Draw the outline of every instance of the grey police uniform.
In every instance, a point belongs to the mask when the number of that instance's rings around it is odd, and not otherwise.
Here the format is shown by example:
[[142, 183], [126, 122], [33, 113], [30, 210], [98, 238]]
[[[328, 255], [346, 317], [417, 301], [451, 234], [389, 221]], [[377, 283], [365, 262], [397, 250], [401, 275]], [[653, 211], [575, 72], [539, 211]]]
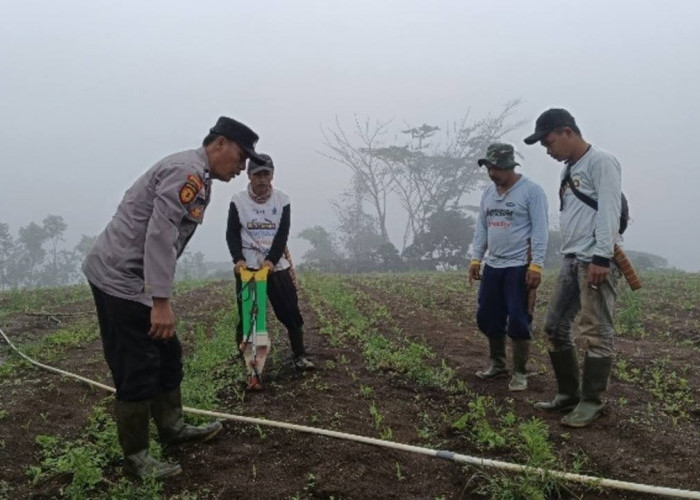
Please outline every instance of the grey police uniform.
[[108, 294], [152, 306], [152, 297], [170, 297], [176, 262], [197, 227], [202, 221], [210, 196], [211, 181], [209, 175], [209, 166], [204, 148], [174, 154], [163, 159], [142, 175], [126, 193], [114, 216], [87, 255], [83, 265], [83, 271], [90, 282]]
[[204, 148], [174, 154], [158, 162], [136, 181], [127, 191], [114, 216], [87, 255], [83, 264], [83, 270], [91, 286], [95, 301], [106, 360], [112, 372], [119, 401], [145, 401], [162, 392], [178, 388], [183, 376], [180, 341], [175, 334], [170, 340], [154, 340], [149, 337], [151, 309], [154, 297], [165, 298], [171, 295], [176, 262], [198, 225], [202, 222], [205, 210], [209, 202], [211, 184], [208, 161]]

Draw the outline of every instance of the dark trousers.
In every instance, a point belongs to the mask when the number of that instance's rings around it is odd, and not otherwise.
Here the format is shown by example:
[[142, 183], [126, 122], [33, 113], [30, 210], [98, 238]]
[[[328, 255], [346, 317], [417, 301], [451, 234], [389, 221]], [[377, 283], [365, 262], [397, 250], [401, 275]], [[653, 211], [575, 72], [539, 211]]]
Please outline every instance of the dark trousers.
[[513, 339], [526, 340], [531, 339], [531, 318], [527, 311], [527, 289], [525, 281], [527, 266], [522, 266], [503, 268], [495, 268], [485, 265], [478, 293], [477, 326], [486, 336], [497, 338], [506, 334]]
[[[267, 294], [277, 319], [287, 328], [292, 350], [295, 356], [300, 356], [304, 354], [303, 333], [302, 334], [303, 319], [298, 304], [298, 296], [289, 269], [269, 273], [267, 280]], [[239, 318], [236, 330], [237, 345], [243, 341], [242, 321], [242, 310], [241, 293], [242, 285], [240, 276], [236, 274], [236, 287]]]
[[155, 340], [149, 337], [151, 308], [138, 302], [111, 296], [90, 283], [96, 306], [105, 358], [113, 376], [117, 400], [134, 402], [148, 400], [160, 392], [168, 391], [179, 387], [183, 377], [181, 345], [177, 335], [167, 340]]

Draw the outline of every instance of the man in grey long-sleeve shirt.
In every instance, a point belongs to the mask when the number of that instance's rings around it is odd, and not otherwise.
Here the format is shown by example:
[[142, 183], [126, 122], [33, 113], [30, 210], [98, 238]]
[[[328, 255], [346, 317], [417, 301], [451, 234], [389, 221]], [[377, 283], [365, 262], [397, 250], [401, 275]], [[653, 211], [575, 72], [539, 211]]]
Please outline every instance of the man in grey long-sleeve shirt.
[[[555, 160], [565, 162], [566, 166], [561, 175], [560, 198], [560, 224], [563, 242], [561, 251], [564, 256], [556, 285], [548, 305], [544, 327], [550, 343], [550, 357], [557, 380], [558, 389], [553, 401], [536, 403], [535, 407], [546, 410], [572, 411], [562, 419], [562, 424], [572, 427], [585, 427], [601, 414], [604, 406], [602, 395], [606, 389], [612, 366], [616, 288], [620, 273], [612, 260], [615, 244], [619, 238], [618, 234], [621, 208], [621, 166], [614, 156], [587, 143], [583, 138], [573, 116], [565, 109], [549, 109], [540, 115], [536, 122], [535, 132], [524, 140], [528, 144], [539, 142]], [[587, 345], [581, 386], [579, 388], [579, 371], [576, 349], [572, 339], [573, 321], [580, 310], [580, 332]], [[598, 202], [596, 210], [580, 199], [581, 194]]]
[[183, 375], [180, 343], [175, 332], [175, 319], [170, 302], [176, 262], [202, 219], [210, 198], [211, 178], [227, 182], [243, 170], [247, 157], [262, 163], [254, 148], [259, 136], [245, 125], [226, 117], [221, 117], [205, 138], [202, 147], [168, 156], [154, 165], [128, 189], [114, 216], [85, 258], [83, 270], [90, 284], [95, 301], [104, 351], [116, 388], [115, 414], [119, 440], [125, 459], [125, 471], [140, 477], [153, 476], [161, 478], [180, 473], [181, 466], [158, 461], [148, 454], [150, 415], [154, 418], [162, 445], [173, 445], [192, 440], [208, 440], [221, 430], [221, 422], [195, 427], [184, 423], [180, 387]]
[[472, 249], [472, 258], [469, 273], [471, 279], [480, 279], [481, 261], [488, 250], [478, 297], [477, 326], [488, 338], [491, 363], [487, 369], [476, 373], [479, 378], [490, 379], [506, 374], [506, 334], [512, 339], [513, 353], [513, 375], [509, 384], [510, 391], [521, 391], [527, 388], [526, 368], [531, 337], [531, 318], [528, 305], [529, 290], [539, 287], [548, 238], [548, 206], [545, 193], [539, 185], [514, 171], [516, 166], [513, 145], [497, 143], [488, 146], [486, 157], [478, 161], [479, 165], [487, 167], [489, 176], [493, 182], [485, 190], [482, 196]]

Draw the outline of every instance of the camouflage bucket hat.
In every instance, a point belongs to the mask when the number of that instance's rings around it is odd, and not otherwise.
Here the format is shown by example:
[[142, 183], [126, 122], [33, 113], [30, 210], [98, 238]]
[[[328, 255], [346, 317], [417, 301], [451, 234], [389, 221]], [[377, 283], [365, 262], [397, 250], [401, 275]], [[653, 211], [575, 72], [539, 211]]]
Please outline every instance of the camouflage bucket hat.
[[493, 143], [487, 147], [486, 157], [478, 160], [478, 166], [490, 165], [499, 169], [511, 169], [520, 164], [515, 161], [514, 153], [514, 149], [512, 145], [503, 143]]

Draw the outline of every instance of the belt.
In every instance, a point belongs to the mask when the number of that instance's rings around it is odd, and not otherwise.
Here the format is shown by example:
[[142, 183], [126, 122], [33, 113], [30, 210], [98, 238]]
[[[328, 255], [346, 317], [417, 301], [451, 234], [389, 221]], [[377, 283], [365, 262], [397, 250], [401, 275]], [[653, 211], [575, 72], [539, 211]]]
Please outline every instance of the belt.
[[569, 259], [573, 259], [577, 258], [576, 254], [574, 253], [567, 253], [569, 254], [565, 254], [564, 257]]

